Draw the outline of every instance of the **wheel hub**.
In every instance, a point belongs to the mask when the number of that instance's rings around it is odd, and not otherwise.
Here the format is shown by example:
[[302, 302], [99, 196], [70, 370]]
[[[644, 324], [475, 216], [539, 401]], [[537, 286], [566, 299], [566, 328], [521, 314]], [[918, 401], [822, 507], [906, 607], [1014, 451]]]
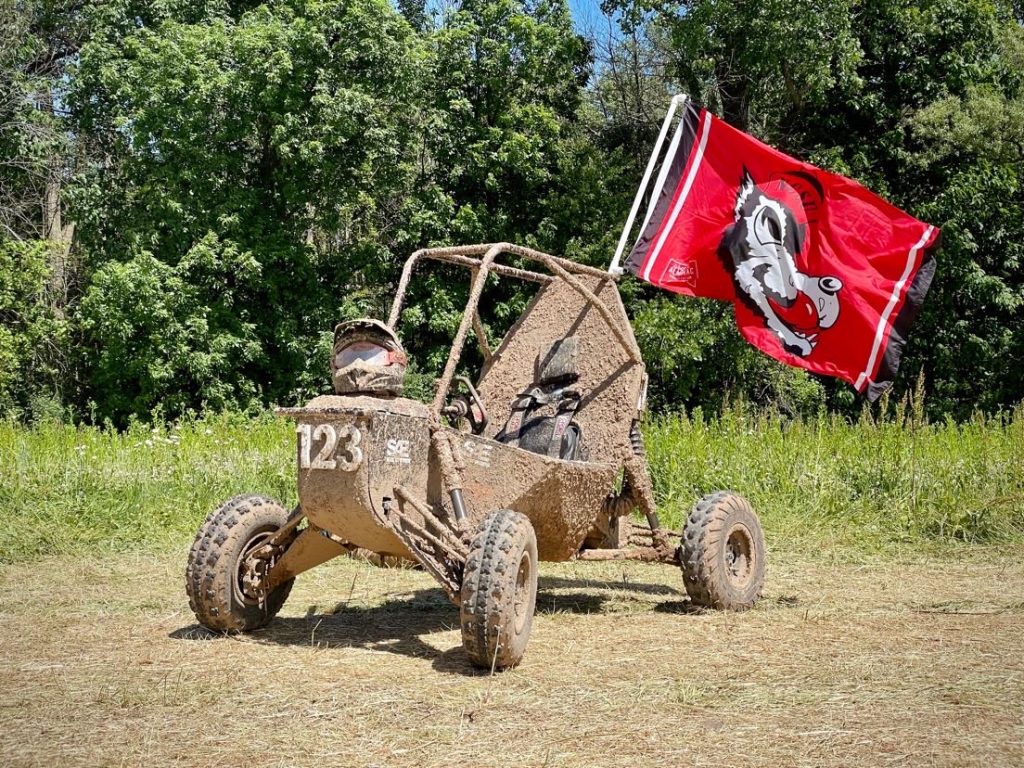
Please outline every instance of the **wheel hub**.
[[736, 524], [729, 532], [726, 538], [725, 549], [725, 558], [729, 579], [738, 586], [744, 586], [750, 579], [754, 569], [754, 550], [751, 533], [743, 524]]
[[528, 585], [530, 579], [531, 563], [529, 552], [525, 550], [522, 554], [517, 572], [514, 600], [514, 625], [516, 634], [520, 633], [529, 617], [528, 605], [530, 600]]
[[249, 602], [263, 602], [267, 592], [261, 587], [277, 560], [278, 553], [276, 549], [263, 546], [273, 534], [268, 532], [255, 536], [249, 543], [239, 559], [236, 576], [237, 587], [242, 597]]

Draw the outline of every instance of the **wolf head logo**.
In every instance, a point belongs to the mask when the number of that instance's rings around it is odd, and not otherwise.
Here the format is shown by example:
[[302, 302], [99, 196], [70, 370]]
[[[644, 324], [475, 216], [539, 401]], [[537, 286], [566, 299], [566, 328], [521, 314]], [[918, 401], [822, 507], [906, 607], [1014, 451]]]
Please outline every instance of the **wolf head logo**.
[[777, 335], [786, 351], [802, 356], [810, 355], [817, 343], [820, 332], [833, 326], [839, 317], [842, 280], [833, 276], [811, 276], [801, 270], [799, 262], [804, 260], [809, 231], [805, 207], [797, 190], [785, 180], [773, 180], [759, 186], [745, 169], [734, 208], [734, 223], [726, 229], [718, 253], [732, 274], [740, 296], [764, 321], [766, 326]]

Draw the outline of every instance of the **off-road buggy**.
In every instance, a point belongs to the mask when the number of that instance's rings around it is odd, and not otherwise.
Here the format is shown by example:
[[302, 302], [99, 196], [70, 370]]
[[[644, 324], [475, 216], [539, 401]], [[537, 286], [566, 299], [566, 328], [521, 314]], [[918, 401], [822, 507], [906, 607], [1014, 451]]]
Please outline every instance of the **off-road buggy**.
[[[355, 549], [414, 560], [433, 576], [459, 609], [463, 644], [473, 664], [494, 670], [514, 665], [523, 657], [531, 628], [537, 588], [538, 561], [634, 559], [678, 564], [691, 601], [700, 606], [745, 610], [759, 598], [764, 575], [764, 543], [759, 521], [747, 501], [730, 491], [706, 496], [691, 510], [680, 536], [660, 526], [638, 424], [646, 396], [646, 372], [613, 275], [523, 247], [503, 244], [420, 250], [407, 260], [387, 323], [368, 321], [353, 326], [366, 332], [336, 341], [335, 383], [355, 369], [356, 384], [337, 394], [316, 397], [303, 407], [278, 410], [297, 422], [298, 506], [291, 513], [276, 501], [258, 496], [236, 496], [210, 515], [200, 529], [189, 554], [186, 583], [191, 609], [206, 628], [229, 633], [264, 627], [283, 606], [297, 574]], [[398, 396], [386, 376], [392, 365], [406, 362], [396, 330], [413, 269], [425, 258], [467, 268], [471, 280], [468, 300], [431, 405]], [[490, 348], [477, 308], [489, 274], [541, 284], [537, 293], [495, 350]], [[477, 382], [455, 374], [470, 332], [476, 336], [484, 362]], [[376, 356], [384, 376], [360, 392], [361, 362]], [[530, 269], [496, 261], [502, 255], [515, 257]], [[631, 521], [634, 510], [646, 517], [646, 524]]]

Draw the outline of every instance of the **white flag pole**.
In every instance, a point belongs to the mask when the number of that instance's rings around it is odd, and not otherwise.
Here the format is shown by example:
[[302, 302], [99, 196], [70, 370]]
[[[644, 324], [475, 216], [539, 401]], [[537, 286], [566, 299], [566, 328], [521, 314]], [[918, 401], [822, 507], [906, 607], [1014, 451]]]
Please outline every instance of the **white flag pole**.
[[[629, 234], [635, 221], [643, 195], [647, 188], [652, 174], [672, 120], [677, 108], [688, 100], [689, 96], [684, 94], [680, 94], [673, 97], [664, 120], [631, 209], [618, 243], [614, 256], [607, 272], [616, 277], [624, 273], [620, 265], [621, 260]], [[664, 178], [667, 172], [663, 168], [659, 178], [659, 186], [664, 183]], [[679, 134], [678, 130], [672, 141], [673, 148], [678, 145]], [[648, 211], [647, 219], [649, 220], [653, 207], [653, 200]]]
[[674, 132], [672, 140], [662, 162], [658, 176], [650, 195], [647, 209], [644, 220], [640, 227], [639, 232], [645, 231], [654, 213], [658, 200], [667, 178], [671, 166], [670, 159], [674, 157], [684, 133], [685, 119], [680, 119]]

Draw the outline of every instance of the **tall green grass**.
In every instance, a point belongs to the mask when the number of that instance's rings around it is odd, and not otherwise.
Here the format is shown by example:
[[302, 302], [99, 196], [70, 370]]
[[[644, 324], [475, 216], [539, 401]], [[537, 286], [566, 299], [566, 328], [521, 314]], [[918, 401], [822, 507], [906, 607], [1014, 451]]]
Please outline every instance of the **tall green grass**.
[[206, 514], [229, 496], [244, 492], [265, 493], [294, 505], [296, 498], [293, 424], [270, 416], [254, 419], [238, 416], [217, 416], [166, 427], [134, 424], [125, 432], [97, 428], [44, 424], [28, 429], [8, 423], [0, 423], [0, 563], [26, 559], [39, 554], [76, 552], [99, 547], [121, 549], [191, 537]]
[[[1024, 539], [1024, 408], [997, 418], [978, 417], [967, 423], [926, 424], [918, 412], [901, 407], [882, 418], [865, 417], [853, 424], [831, 415], [795, 421], [735, 406], [713, 420], [698, 413], [651, 418], [644, 430], [663, 522], [677, 528], [692, 503], [706, 492], [729, 487], [749, 497], [761, 516], [772, 545], [815, 546], [827, 541], [851, 546], [924, 541], [1018, 542]], [[167, 427], [136, 424], [125, 432], [48, 423], [30, 428], [0, 422], [0, 563], [24, 560], [43, 554], [158, 546], [187, 541], [207, 513], [229, 496], [244, 492], [264, 493], [295, 504], [294, 427], [290, 422], [272, 417], [215, 416]]]
[[966, 423], [926, 423], [918, 410], [903, 404], [879, 418], [867, 412], [854, 424], [832, 415], [792, 420], [768, 413], [753, 413], [741, 407], [726, 410], [720, 418], [705, 420], [699, 413], [653, 419], [644, 430], [656, 492], [668, 522], [678, 525], [694, 499], [712, 489], [731, 488], [749, 497], [775, 542], [829, 539], [849, 543], [908, 542], [926, 540], [988, 542], [1017, 540], [1024, 536], [1024, 407], [998, 417], [977, 416]]

